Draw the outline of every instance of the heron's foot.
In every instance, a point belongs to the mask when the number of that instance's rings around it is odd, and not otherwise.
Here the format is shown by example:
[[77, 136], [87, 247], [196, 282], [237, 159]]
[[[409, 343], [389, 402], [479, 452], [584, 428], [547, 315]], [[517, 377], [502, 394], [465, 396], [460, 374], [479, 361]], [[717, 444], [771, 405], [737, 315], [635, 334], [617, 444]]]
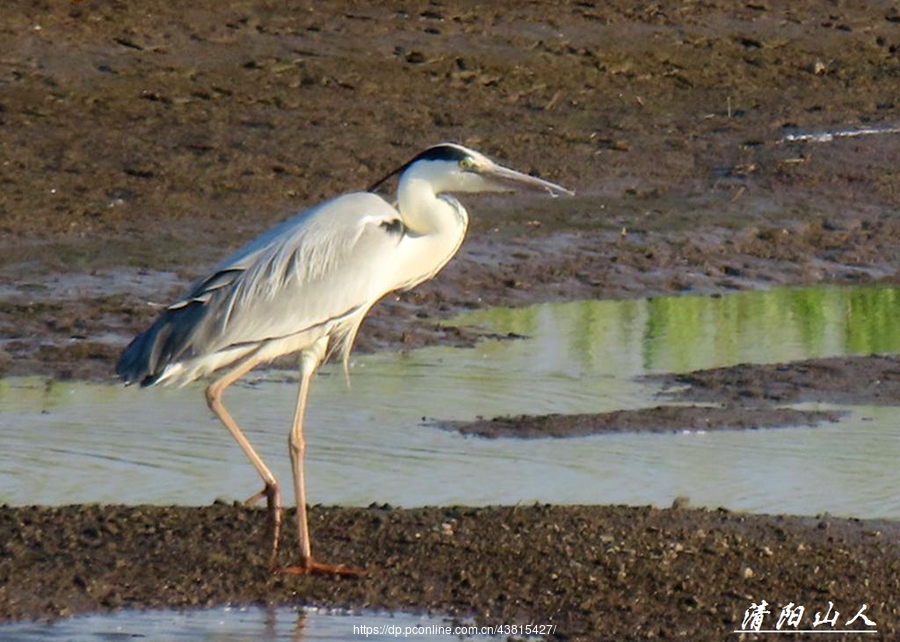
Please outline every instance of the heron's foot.
[[[272, 491], [270, 490], [270, 486], [267, 484], [262, 490], [249, 497], [241, 503], [245, 506], [252, 506], [261, 500], [265, 498], [268, 500], [269, 496]], [[276, 486], [275, 492], [278, 493], [277, 484]]]
[[254, 504], [265, 496], [267, 504], [268, 527], [271, 541], [271, 546], [270, 567], [276, 568], [276, 561], [279, 544], [282, 521], [282, 509], [280, 495], [280, 489], [278, 483], [272, 483], [265, 486], [263, 490], [249, 498], [243, 503], [246, 507]]
[[342, 564], [334, 565], [317, 562], [311, 559], [306, 559], [301, 562], [301, 564], [282, 567], [276, 567], [273, 569], [275, 573], [280, 573], [298, 575], [333, 575], [347, 577], [354, 577], [359, 578], [367, 576], [368, 573], [364, 570], [355, 568]]

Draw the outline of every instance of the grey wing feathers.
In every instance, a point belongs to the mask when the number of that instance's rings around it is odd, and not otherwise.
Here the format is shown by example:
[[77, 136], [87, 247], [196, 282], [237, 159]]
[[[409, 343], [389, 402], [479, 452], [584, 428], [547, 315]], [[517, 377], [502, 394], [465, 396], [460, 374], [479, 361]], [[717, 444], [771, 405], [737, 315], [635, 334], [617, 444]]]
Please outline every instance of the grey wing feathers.
[[150, 329], [132, 341], [118, 362], [116, 372], [127, 381], [151, 385], [159, 379], [167, 365], [241, 345], [251, 345], [299, 333], [369, 306], [393, 287], [379, 279], [378, 258], [390, 255], [390, 246], [399, 242], [399, 234], [391, 224], [397, 217], [396, 211], [376, 195], [360, 193], [340, 197], [308, 211], [272, 229], [231, 256], [209, 276], [196, 283], [186, 295], [165, 310]]
[[140, 382], [142, 386], [152, 385], [158, 377], [165, 365], [177, 359], [181, 352], [181, 348], [187, 343], [191, 330], [204, 316], [202, 304], [195, 302], [174, 309], [170, 309], [163, 313], [151, 327], [132, 341], [122, 354], [116, 366], [116, 373], [128, 383]]

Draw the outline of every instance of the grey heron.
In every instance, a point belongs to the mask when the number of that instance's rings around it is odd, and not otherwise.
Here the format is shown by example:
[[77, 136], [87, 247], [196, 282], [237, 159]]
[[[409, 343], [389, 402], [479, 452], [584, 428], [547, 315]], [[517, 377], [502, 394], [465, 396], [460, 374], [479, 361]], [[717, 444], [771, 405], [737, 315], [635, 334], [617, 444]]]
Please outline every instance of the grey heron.
[[[363, 192], [344, 194], [307, 210], [274, 227], [229, 256], [208, 275], [198, 280], [182, 298], [165, 308], [153, 325], [129, 344], [118, 361], [115, 372], [129, 385], [184, 384], [225, 369], [206, 389], [207, 404], [239, 444], [264, 481], [264, 489], [247, 502], [267, 498], [272, 538], [270, 565], [275, 571], [281, 523], [280, 485], [221, 402], [226, 389], [251, 370], [282, 355], [298, 353], [300, 369], [299, 392], [289, 439], [299, 534], [299, 564], [279, 570], [298, 573], [358, 573], [343, 566], [313, 561], [308, 530], [303, 462], [305, 446], [303, 424], [311, 377], [332, 354], [340, 353], [346, 374], [350, 351], [361, 322], [371, 307], [389, 292], [409, 289], [435, 276], [459, 250], [468, 227], [468, 213], [450, 193], [507, 192], [518, 186], [548, 190], [552, 195], [572, 193], [559, 185], [501, 166], [480, 153], [457, 144], [445, 143], [430, 147]], [[399, 173], [396, 208], [373, 192], [383, 183]]]

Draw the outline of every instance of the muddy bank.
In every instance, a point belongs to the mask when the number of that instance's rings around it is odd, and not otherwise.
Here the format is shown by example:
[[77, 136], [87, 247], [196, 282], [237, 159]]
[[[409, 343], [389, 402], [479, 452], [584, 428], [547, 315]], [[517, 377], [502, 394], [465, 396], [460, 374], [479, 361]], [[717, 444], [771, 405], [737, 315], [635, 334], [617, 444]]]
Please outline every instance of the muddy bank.
[[723, 407], [682, 406], [660, 406], [644, 409], [594, 414], [547, 415], [535, 416], [522, 415], [498, 417], [467, 422], [436, 421], [431, 423], [441, 428], [457, 431], [463, 434], [489, 438], [513, 437], [518, 438], [572, 437], [621, 432], [703, 432], [725, 429], [739, 430], [809, 425], [838, 420], [842, 413], [829, 411], [805, 411], [782, 408], [770, 408], [736, 407], [727, 405]]
[[[634, 639], [681, 637], [719, 641], [741, 626], [746, 608], [765, 599], [771, 606], [774, 627], [778, 609], [789, 602], [806, 607], [808, 629], [816, 611], [824, 612], [830, 600], [847, 621], [866, 603], [866, 613], [886, 639], [897, 633], [896, 577], [900, 570], [899, 530], [895, 523], [817, 518], [751, 516], [719, 511], [610, 507], [423, 508], [312, 509], [311, 521], [315, 550], [320, 557], [366, 567], [370, 575], [363, 579], [273, 576], [265, 570], [262, 510], [218, 505], [200, 508], [85, 506], [55, 508], [0, 508], [0, 538], [4, 543], [0, 566], [0, 618], [49, 617], [116, 608], [164, 606], [188, 607], [227, 603], [347, 605], [362, 608], [429, 610], [439, 613], [472, 615], [481, 623], [556, 623], [556, 639]], [[288, 533], [284, 557], [294, 542]], [[863, 628], [861, 619], [848, 628]]]
[[872, 355], [867, 357], [846, 358], [842, 357], [815, 359], [776, 364], [742, 364], [737, 366], [699, 371], [681, 375], [668, 375], [659, 378], [668, 386], [677, 387], [674, 397], [699, 401], [737, 403], [744, 405], [790, 403], [813, 401], [852, 404], [871, 404], [900, 405], [900, 361], [896, 355]]
[[[835, 138], [827, 143], [786, 137], [801, 132], [887, 128], [900, 122], [900, 29], [891, 3], [824, 7], [816, 3], [637, 7], [631, 2], [475, 6], [418, 2], [382, 9], [347, 3], [290, 8], [240, 1], [195, 3], [187, 13], [168, 4], [86, 2], [51, 8], [12, 2], [2, 17], [0, 131], [5, 142], [0, 191], [0, 373], [104, 379], [121, 345], [152, 321], [157, 309], [237, 246], [291, 213], [341, 192], [362, 188], [427, 145], [442, 140], [460, 140], [519, 168], [579, 190], [574, 200], [514, 196], [467, 199], [473, 228], [460, 255], [435, 281], [379, 304], [360, 332], [360, 349], [394, 349], [455, 340], [434, 321], [474, 306], [692, 291], [711, 292], [786, 283], [896, 281], [900, 252], [895, 134]], [[77, 281], [46, 290], [46, 283], [72, 273], [98, 279], [100, 288]]]
[[811, 359], [787, 363], [765, 364], [743, 364], [682, 374], [652, 375], [644, 378], [660, 383], [666, 392], [662, 396], [686, 404], [700, 402], [714, 406], [666, 405], [643, 409], [595, 414], [508, 416], [465, 422], [433, 420], [432, 425], [466, 434], [489, 438], [511, 437], [519, 438], [568, 437], [620, 432], [653, 432], [706, 431], [724, 429], [752, 429], [812, 425], [840, 420], [841, 412], [803, 410], [780, 407], [789, 404], [805, 402], [823, 402], [839, 404], [869, 404], [900, 405], [900, 362], [892, 354]]

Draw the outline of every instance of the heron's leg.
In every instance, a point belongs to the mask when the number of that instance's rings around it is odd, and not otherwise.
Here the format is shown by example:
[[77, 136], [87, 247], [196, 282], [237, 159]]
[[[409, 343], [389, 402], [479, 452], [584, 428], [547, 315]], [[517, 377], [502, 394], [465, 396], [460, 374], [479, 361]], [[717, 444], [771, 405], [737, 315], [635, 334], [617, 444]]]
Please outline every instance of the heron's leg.
[[300, 574], [309, 573], [321, 573], [359, 576], [365, 573], [342, 565], [331, 565], [315, 562], [312, 558], [308, 524], [304, 467], [305, 441], [303, 434], [303, 424], [311, 379], [324, 357], [327, 349], [327, 339], [322, 339], [300, 354], [300, 386], [293, 424], [289, 440], [289, 449], [293, 472], [297, 510], [300, 556], [300, 565], [282, 568], [283, 572]]
[[311, 560], [311, 546], [309, 538], [304, 469], [305, 440], [303, 434], [303, 422], [305, 414], [310, 382], [319, 364], [314, 353], [310, 352], [301, 353], [300, 384], [297, 403], [291, 432], [289, 438], [289, 450], [293, 472], [295, 496], [296, 500], [301, 566], [305, 567]]
[[250, 498], [247, 502], [252, 502], [264, 495], [267, 499], [268, 516], [272, 537], [270, 564], [274, 569], [277, 554], [281, 523], [281, 508], [280, 489], [276, 479], [239, 428], [223, 404], [221, 398], [225, 390], [261, 362], [251, 357], [211, 384], [206, 390], [206, 400], [210, 409], [226, 427], [263, 479], [265, 486], [262, 492]]

